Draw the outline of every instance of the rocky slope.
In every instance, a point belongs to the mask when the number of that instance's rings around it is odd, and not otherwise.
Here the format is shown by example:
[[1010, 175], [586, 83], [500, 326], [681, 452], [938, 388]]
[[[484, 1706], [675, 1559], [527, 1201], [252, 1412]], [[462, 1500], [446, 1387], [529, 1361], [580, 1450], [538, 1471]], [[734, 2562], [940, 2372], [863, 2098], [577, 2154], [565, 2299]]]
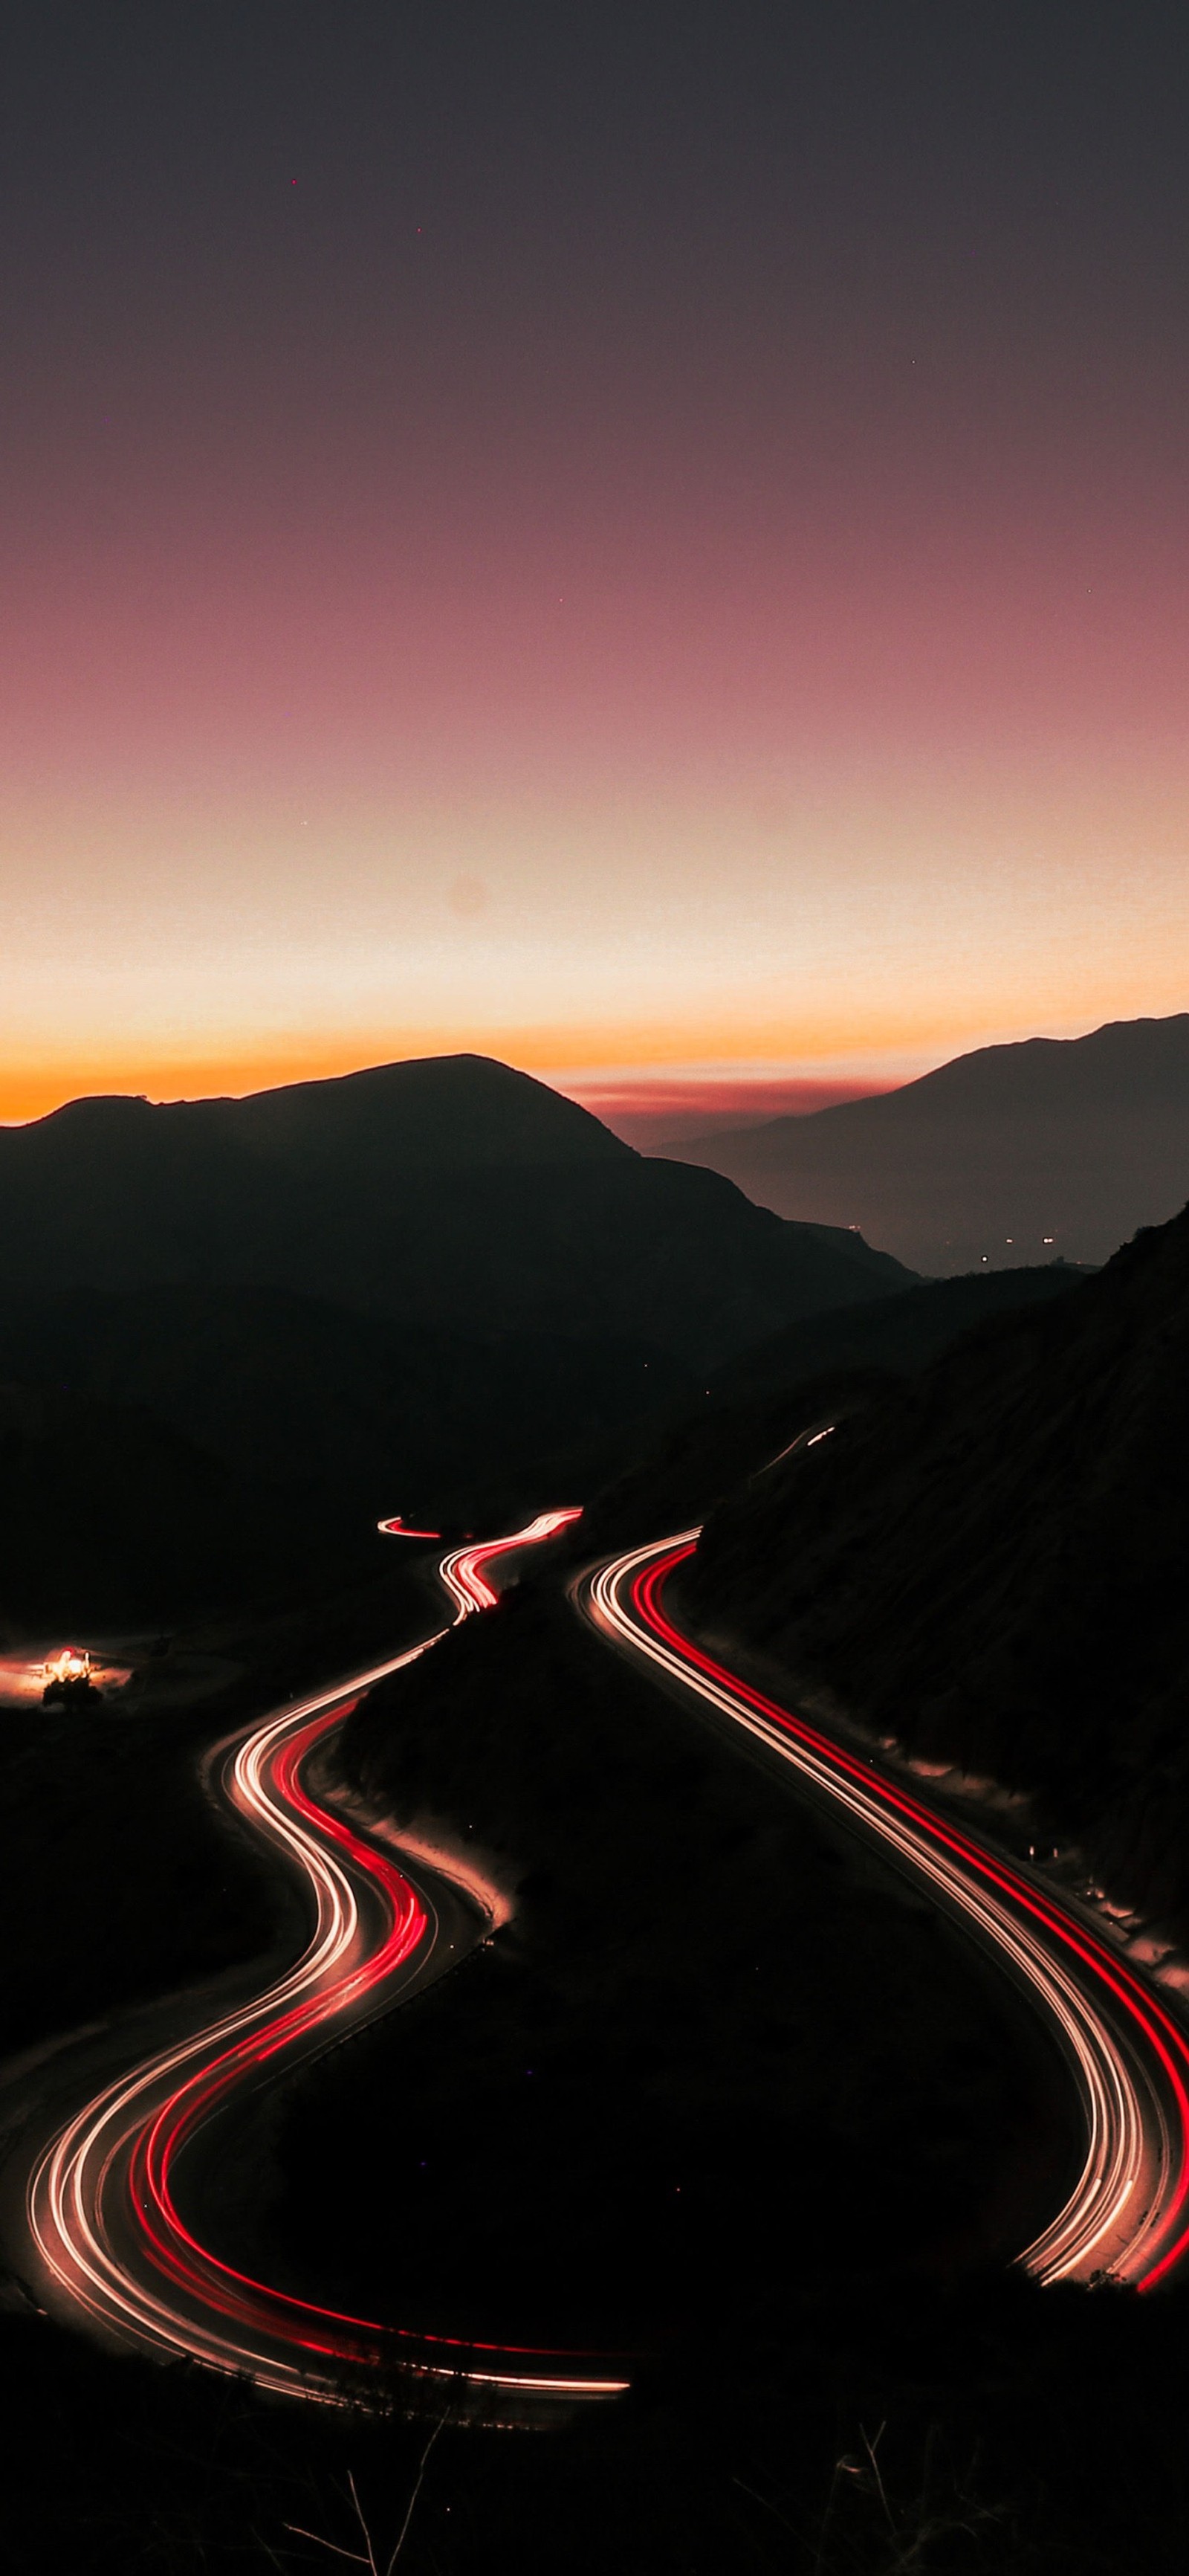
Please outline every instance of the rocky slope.
[[794, 1676], [826, 1682], [850, 1708], [921, 1753], [942, 1754], [1040, 1795], [1131, 1897], [1160, 1912], [1189, 1912], [1189, 1392], [1189, 1213], [1129, 1244], [1104, 1271], [1056, 1302], [978, 1328], [912, 1381], [845, 1420], [827, 1441], [729, 1496], [707, 1523], [692, 1589], [701, 1619], [777, 1656]]

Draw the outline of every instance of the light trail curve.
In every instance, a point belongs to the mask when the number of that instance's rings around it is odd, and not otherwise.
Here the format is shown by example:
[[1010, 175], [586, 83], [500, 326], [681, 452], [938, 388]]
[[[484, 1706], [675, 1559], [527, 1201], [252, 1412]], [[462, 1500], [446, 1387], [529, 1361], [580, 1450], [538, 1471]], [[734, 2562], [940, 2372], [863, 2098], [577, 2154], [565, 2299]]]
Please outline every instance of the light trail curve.
[[986, 1946], [1047, 2017], [1075, 2074], [1085, 2118], [1086, 2145], [1082, 2170], [1062, 2210], [1018, 2259], [1042, 2282], [1112, 2278], [1147, 2291], [1169, 2276], [1189, 2252], [1189, 2036], [1155, 1991], [1086, 1919], [1008, 1857], [917, 1799], [874, 1760], [858, 1756], [732, 1672], [679, 1627], [665, 1598], [672, 1576], [694, 1553], [699, 1532], [694, 1529], [609, 1560], [577, 1586], [578, 1606], [610, 1643], [768, 1748], [813, 1795], [829, 1799]]
[[[468, 2343], [329, 2311], [248, 2276], [201, 2241], [188, 2217], [185, 2165], [197, 2142], [218, 2146], [220, 2123], [232, 2106], [392, 2004], [448, 1964], [431, 1873], [406, 1874], [390, 1854], [318, 1800], [309, 1786], [310, 1761], [367, 1687], [418, 1659], [446, 1629], [333, 1689], [276, 1712], [227, 1749], [218, 1782], [237, 1811], [292, 1868], [313, 1901], [314, 1931], [300, 1959], [277, 1981], [199, 2030], [187, 2030], [92, 2096], [36, 2149], [25, 2189], [26, 2261], [45, 2304], [64, 2319], [161, 2358], [186, 2355], [222, 2371], [248, 2375], [265, 2388], [335, 2403], [396, 2372], [449, 2383], [455, 2407], [495, 2409], [501, 2420], [532, 2420], [560, 2404], [615, 2395], [627, 2382], [598, 2368], [597, 2357]], [[449, 1551], [438, 1569], [458, 1621], [496, 1602], [490, 1571], [502, 1558], [554, 1535], [579, 1515], [555, 1510], [508, 1537]]]

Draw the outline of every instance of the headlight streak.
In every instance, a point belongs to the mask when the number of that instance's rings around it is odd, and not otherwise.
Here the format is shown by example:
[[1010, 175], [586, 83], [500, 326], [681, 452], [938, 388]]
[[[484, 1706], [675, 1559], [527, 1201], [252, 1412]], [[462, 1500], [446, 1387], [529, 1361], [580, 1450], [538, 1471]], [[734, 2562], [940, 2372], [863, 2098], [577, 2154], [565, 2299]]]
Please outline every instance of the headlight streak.
[[439, 1568], [440, 1577], [456, 1607], [456, 1621], [472, 1612], [495, 1608], [498, 1596], [483, 1572], [484, 1567], [511, 1551], [529, 1544], [544, 1541], [581, 1517], [581, 1507], [565, 1507], [540, 1514], [521, 1532], [501, 1540], [454, 1550], [443, 1559]]
[[699, 1533], [696, 1529], [623, 1555], [587, 1578], [578, 1595], [588, 1617], [614, 1644], [647, 1662], [769, 1747], [925, 1882], [936, 1899], [967, 1921], [1050, 2017], [1077, 2077], [1086, 2117], [1087, 2143], [1083, 2169], [1062, 2211], [1017, 2259], [1042, 2282], [1111, 2277], [1146, 2291], [1167, 2277], [1189, 2249], [1189, 2037], [1142, 1978], [1080, 1917], [1008, 1860], [921, 1804], [886, 1775], [728, 1671], [675, 1626], [662, 1605], [666, 1580], [694, 1551]]
[[[618, 2395], [628, 2382], [578, 2367], [585, 2357], [422, 2334], [329, 2311], [256, 2281], [203, 2246], [179, 2213], [174, 2182], [178, 2158], [240, 2087], [257, 2082], [278, 2058], [306, 2057], [391, 2004], [393, 1980], [414, 1984], [427, 1970], [438, 1930], [431, 1909], [391, 1859], [312, 1798], [304, 1777], [311, 1755], [367, 1687], [417, 1660], [447, 1633], [443, 1631], [327, 1692], [273, 1714], [226, 1757], [221, 1786], [241, 1814], [300, 1874], [315, 1900], [315, 1931], [297, 1964], [261, 1994], [108, 2084], [38, 2155], [26, 2189], [26, 2219], [53, 2302], [107, 2334], [162, 2357], [190, 2356], [227, 2373], [246, 2374], [267, 2389], [334, 2404], [345, 2402], [344, 2382], [397, 2366], [419, 2380], [448, 2379], [512, 2408]], [[439, 1569], [458, 1622], [497, 1601], [484, 1569], [510, 1552], [550, 1537], [580, 1515], [570, 1510], [546, 1513], [512, 1537], [451, 1550]]]

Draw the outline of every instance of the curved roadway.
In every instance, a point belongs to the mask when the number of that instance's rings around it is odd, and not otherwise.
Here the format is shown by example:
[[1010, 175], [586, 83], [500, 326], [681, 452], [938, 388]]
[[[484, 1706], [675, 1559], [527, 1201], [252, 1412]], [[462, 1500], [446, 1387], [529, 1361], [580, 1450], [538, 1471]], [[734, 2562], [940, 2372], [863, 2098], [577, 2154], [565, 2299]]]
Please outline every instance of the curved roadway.
[[[395, 2372], [450, 2386], [452, 2403], [527, 2422], [560, 2404], [618, 2394], [627, 2382], [597, 2370], [594, 2356], [471, 2345], [329, 2311], [248, 2276], [203, 2243], [187, 2215], [197, 2147], [216, 2152], [231, 2108], [443, 1971], [484, 1929], [451, 1880], [404, 1860], [321, 1803], [310, 1787], [310, 1764], [364, 1689], [425, 1653], [446, 1630], [333, 1690], [275, 1713], [228, 1748], [218, 1780], [229, 1801], [296, 1874], [314, 1902], [315, 1930], [299, 1961], [269, 1986], [196, 2030], [187, 2028], [93, 2093], [23, 2158], [25, 2263], [45, 2304], [65, 2319], [161, 2357], [189, 2356], [274, 2389], [334, 2403]], [[991, 1950], [1051, 2020], [1078, 2081], [1086, 2119], [1085, 2163], [1065, 2206], [1020, 2258], [1041, 2280], [1118, 2278], [1146, 2290], [1167, 2276], [1189, 2248], [1189, 2038], [1153, 1990], [1081, 1914], [1017, 1864], [932, 1810], [882, 1767], [821, 1733], [716, 1661], [674, 1621], [665, 1588], [697, 1544], [691, 1531], [618, 1557], [582, 1580], [580, 1604], [601, 1633], [717, 1717], [742, 1728], [880, 1845]], [[504, 1555], [552, 1536], [578, 1514], [553, 1512], [507, 1539], [450, 1551], [438, 1568], [457, 1622], [497, 1600], [489, 1569]], [[94, 2046], [77, 2043], [40, 2087], [43, 2101], [93, 2071]]]
[[[186, 2355], [274, 2390], [334, 2402], [395, 2371], [450, 2384], [453, 2403], [525, 2421], [561, 2402], [616, 2394], [626, 2382], [600, 2374], [594, 2357], [472, 2345], [332, 2312], [264, 2284], [228, 2264], [194, 2232], [185, 2182], [197, 2148], [219, 2151], [221, 2119], [235, 2105], [443, 1971], [485, 1928], [448, 1880], [417, 1865], [398, 1867], [390, 1852], [320, 1803], [310, 1790], [309, 1765], [364, 1689], [425, 1653], [444, 1631], [335, 1689], [276, 1713], [228, 1748], [218, 1777], [228, 1800], [295, 1872], [314, 1901], [315, 1932], [297, 1964], [268, 1988], [197, 2031], [189, 2029], [91, 2097], [26, 2161], [25, 2262], [46, 2305], [65, 2319], [163, 2358]], [[492, 1563], [561, 1530], [577, 1514], [553, 1511], [507, 1539], [450, 1552], [438, 1568], [458, 1621], [495, 1603]]]
[[671, 1579], [696, 1548], [697, 1529], [618, 1557], [584, 1579], [577, 1592], [581, 1608], [603, 1636], [721, 1719], [741, 1728], [797, 1773], [803, 1786], [839, 1807], [850, 1824], [875, 1837], [894, 1861], [967, 1926], [1026, 1990], [1054, 2027], [1077, 2079], [1085, 2115], [1086, 2149], [1083, 2168], [1065, 2206], [1019, 2260], [1042, 2281], [1116, 2279], [1147, 2291], [1168, 2276], [1189, 2250], [1189, 2036], [1151, 1987], [1077, 1909], [1063, 1904], [1041, 1880], [925, 1805], [873, 1760], [852, 1753], [727, 1669], [678, 1626], [665, 1596]]

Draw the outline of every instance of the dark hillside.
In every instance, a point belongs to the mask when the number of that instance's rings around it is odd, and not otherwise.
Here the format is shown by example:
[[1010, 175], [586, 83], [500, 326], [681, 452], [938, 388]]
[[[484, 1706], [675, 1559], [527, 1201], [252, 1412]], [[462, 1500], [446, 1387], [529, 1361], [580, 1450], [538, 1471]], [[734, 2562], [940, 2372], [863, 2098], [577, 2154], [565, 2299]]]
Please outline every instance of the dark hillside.
[[138, 1408], [108, 1405], [40, 1386], [0, 1385], [0, 1632], [13, 1641], [36, 1635], [102, 1634], [143, 1625], [171, 1625], [206, 1613], [254, 1608], [331, 1593], [376, 1575], [383, 1546], [366, 1522], [305, 1488], [274, 1486], [251, 1477]]
[[728, 1175], [760, 1202], [791, 1218], [854, 1224], [922, 1271], [950, 1274], [977, 1266], [1008, 1267], [1042, 1261], [1048, 1244], [1073, 1262], [1101, 1262], [1140, 1227], [1170, 1219], [1189, 1189], [1189, 1013], [1168, 1018], [1111, 1024], [1075, 1041], [1044, 1039], [976, 1050], [890, 1093], [681, 1144], [683, 1158]]
[[843, 1423], [828, 1441], [727, 1500], [708, 1522], [692, 1589], [702, 1617], [779, 1657], [796, 1676], [827, 1682], [855, 1711], [923, 1753], [942, 1753], [1040, 1795], [1087, 1840], [1101, 1869], [1134, 1898], [1159, 1911], [1189, 1910], [1189, 1476], [1189, 1213], [1127, 1246], [1104, 1271], [1056, 1302], [973, 1331], [908, 1386]]
[[0, 1287], [27, 1288], [265, 1287], [327, 1301], [415, 1332], [488, 1337], [508, 1332], [633, 1341], [701, 1368], [805, 1313], [887, 1292], [906, 1274], [855, 1236], [783, 1224], [717, 1175], [638, 1156], [581, 1109], [525, 1076], [482, 1058], [462, 1057], [403, 1064], [241, 1099], [152, 1105], [130, 1098], [82, 1100], [25, 1127], [0, 1130]]
[[404, 1331], [389, 1321], [277, 1289], [164, 1287], [133, 1291], [71, 1290], [0, 1292], [0, 1379], [40, 1385], [73, 1399], [135, 1409], [223, 1460], [234, 1473], [350, 1510], [360, 1531], [395, 1510], [412, 1519], [462, 1519], [468, 1527], [532, 1489], [536, 1463], [603, 1438], [622, 1444], [632, 1428], [660, 1407], [691, 1404], [697, 1385], [690, 1371], [653, 1344], [519, 1332], [464, 1336], [426, 1329]]
[[277, 2215], [287, 2272], [310, 2264], [313, 2210], [324, 2294], [335, 2304], [367, 2296], [457, 2320], [451, 2331], [684, 2341], [693, 2355], [784, 2327], [804, 2284], [945, 2274], [1013, 2244], [1059, 2183], [1063, 2138], [1035, 2152], [1045, 2088], [1001, 2017], [1002, 1992], [950, 1946], [925, 1908], [845, 1837], [830, 1832], [585, 1631], [543, 1575], [368, 1696], [346, 1723], [340, 1754], [349, 1778], [398, 1817], [443, 1817], [520, 1892], [515, 1918], [420, 2011], [396, 2016], [298, 2083], [282, 2146], [287, 2188]]
[[579, 1495], [614, 1469], [651, 1417], [693, 1402], [708, 1366], [808, 1311], [879, 1297], [908, 1274], [853, 1235], [786, 1226], [715, 1175], [641, 1159], [574, 1104], [503, 1065], [463, 1057], [406, 1064], [236, 1100], [161, 1105], [125, 1098], [84, 1100], [27, 1127], [0, 1130], [0, 1382], [20, 1390], [6, 1439], [0, 1613], [21, 1630], [180, 1620], [332, 1591], [372, 1577], [380, 1516], [467, 1527], [513, 1519], [568, 1469]]
[[[1189, 2501], [1184, 2438], [1184, 2318], [1177, 2300], [1131, 2301], [1038, 2290], [1017, 2277], [948, 2297], [893, 2298], [869, 2325], [828, 2292], [792, 2332], [786, 2310], [758, 2367], [737, 2344], [698, 2356], [690, 2370], [642, 2370], [630, 2400], [610, 2410], [587, 2410], [543, 2440], [482, 2438], [437, 2416], [428, 2460], [426, 2418], [279, 2405], [211, 2372], [126, 2358], [21, 2315], [0, 2319], [0, 2400], [6, 2425], [5, 2540], [18, 2576], [252, 2576], [264, 2568], [301, 2576], [362, 2554], [351, 2480], [384, 2553], [395, 2548], [417, 2489], [399, 2576], [655, 2576], [1069, 2576], [1180, 2576]], [[70, 2474], [46, 2476], [47, 2435]]]
[[908, 1375], [923, 1366], [962, 1332], [998, 1314], [1047, 1304], [1066, 1295], [1088, 1272], [1058, 1260], [1038, 1267], [996, 1272], [986, 1270], [922, 1283], [847, 1310], [836, 1310], [801, 1320], [721, 1365], [711, 1376], [713, 1394], [722, 1399], [765, 1392], [836, 1368], [881, 1367]]
[[854, 1409], [927, 1364], [974, 1322], [1064, 1297], [1084, 1274], [1057, 1262], [1045, 1268], [1007, 1273], [981, 1272], [950, 1281], [936, 1281], [850, 1309], [806, 1319], [713, 1371], [702, 1401], [668, 1422], [661, 1437], [649, 1440], [642, 1424], [634, 1463], [598, 1492], [572, 1537], [578, 1557], [644, 1540], [701, 1519], [732, 1483], [763, 1466], [813, 1420], [829, 1412]]
[[[707, 1394], [690, 1369], [648, 1343], [521, 1332], [466, 1338], [435, 1331], [402, 1332], [384, 1320], [276, 1289], [162, 1288], [133, 1291], [0, 1292], [0, 1379], [142, 1413], [223, 1460], [239, 1476], [321, 1493], [352, 1508], [361, 1527], [387, 1512], [474, 1519], [480, 1501], [497, 1508], [500, 1485], [525, 1491], [535, 1466], [607, 1434], [624, 1446], [647, 1445], [649, 1417], [702, 1413]], [[745, 1396], [786, 1393], [828, 1370], [917, 1367], [974, 1316], [1061, 1293], [1077, 1275], [1057, 1268], [934, 1284], [805, 1320], [709, 1375], [712, 1412]]]

